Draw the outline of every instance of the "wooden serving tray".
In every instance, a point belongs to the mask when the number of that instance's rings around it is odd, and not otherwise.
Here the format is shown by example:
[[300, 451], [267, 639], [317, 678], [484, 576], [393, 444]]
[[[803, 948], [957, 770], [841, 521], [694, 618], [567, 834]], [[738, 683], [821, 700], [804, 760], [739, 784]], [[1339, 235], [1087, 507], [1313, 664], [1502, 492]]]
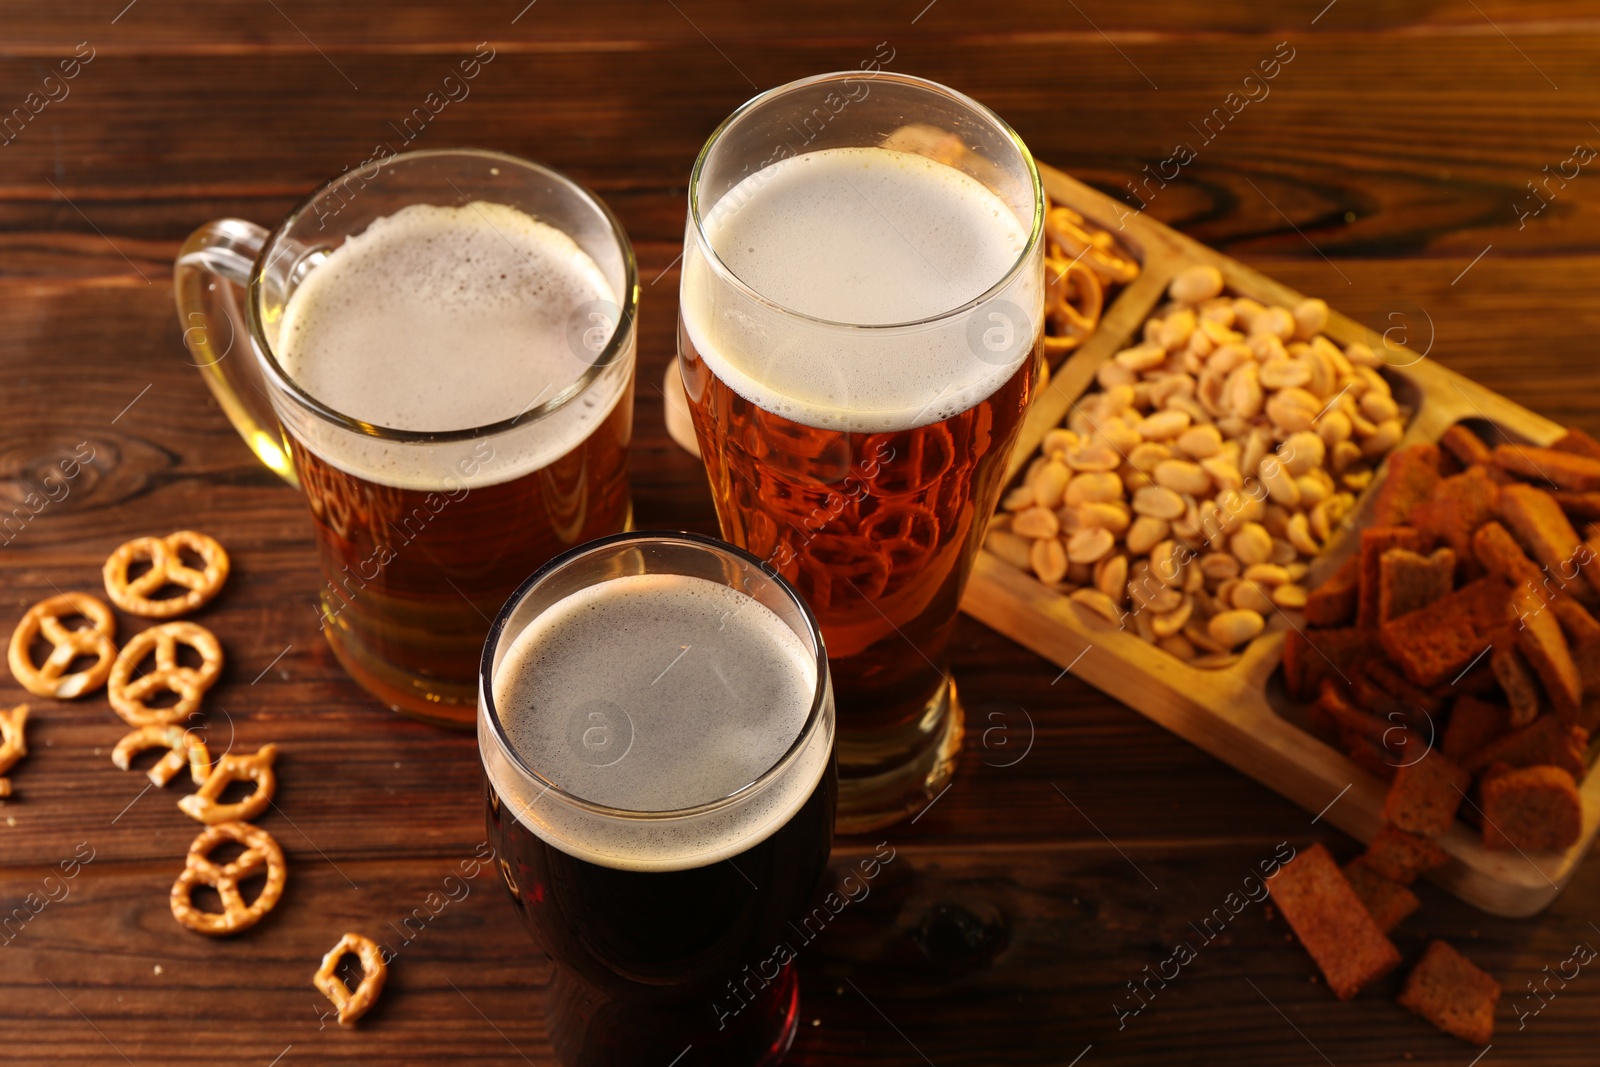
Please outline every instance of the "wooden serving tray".
[[[1298, 613], [1277, 613], [1236, 664], [1223, 670], [1199, 670], [1086, 612], [1024, 572], [983, 550], [961, 605], [964, 611], [1052, 661], [1365, 843], [1381, 828], [1385, 784], [1305, 728], [1303, 710], [1291, 706], [1276, 675], [1288, 626], [1303, 625]], [[1026, 418], [1007, 481], [1032, 459], [1045, 432], [1061, 424], [1074, 402], [1093, 386], [1098, 366], [1132, 341], [1177, 272], [1193, 264], [1211, 264], [1220, 270], [1229, 291], [1272, 305], [1294, 307], [1303, 295], [1042, 164], [1044, 187], [1054, 203], [1067, 205], [1117, 236], [1143, 263], [1143, 274], [1117, 297], [1094, 335], [1055, 372]], [[1484, 435], [1544, 446], [1562, 435], [1564, 429], [1430, 360], [1388, 350], [1375, 333], [1332, 310], [1323, 333], [1342, 346], [1360, 340], [1390, 359], [1384, 371], [1398, 400], [1415, 411], [1401, 445], [1436, 440], [1454, 423], [1467, 419]], [[1514, 917], [1534, 915], [1558, 895], [1593, 842], [1600, 825], [1600, 773], [1590, 773], [1582, 787], [1584, 819], [1580, 842], [1563, 853], [1488, 852], [1476, 834], [1458, 820], [1441, 843], [1452, 859], [1428, 877], [1486, 912]], [[1363, 496], [1345, 527], [1312, 564], [1305, 585], [1315, 587], [1356, 550], [1386, 466]]]

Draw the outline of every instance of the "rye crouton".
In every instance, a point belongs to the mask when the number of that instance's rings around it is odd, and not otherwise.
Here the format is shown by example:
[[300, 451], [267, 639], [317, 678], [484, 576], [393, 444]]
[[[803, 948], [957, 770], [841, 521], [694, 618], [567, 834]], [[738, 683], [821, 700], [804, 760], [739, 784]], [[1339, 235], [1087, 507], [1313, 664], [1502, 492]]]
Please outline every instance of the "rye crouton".
[[1388, 934], [1402, 921], [1420, 907], [1420, 900], [1407, 888], [1382, 876], [1364, 859], [1358, 858], [1345, 866], [1344, 873], [1352, 889], [1366, 908], [1381, 932]]
[[1587, 522], [1600, 519], [1600, 492], [1575, 492], [1556, 489], [1549, 494], [1569, 517]]
[[[1600, 693], [1600, 623], [1581, 605], [1569, 598], [1558, 598], [1553, 605], [1553, 609], [1564, 633], [1586, 697], [1592, 697]], [[1594, 725], [1588, 713], [1579, 714], [1577, 724], [1592, 730]], [[1583, 705], [1587, 708], [1591, 701], [1586, 699]]]
[[1387, 459], [1387, 473], [1376, 494], [1372, 521], [1375, 526], [1397, 526], [1407, 522], [1413, 506], [1431, 499], [1440, 482], [1440, 446], [1430, 443], [1418, 443], [1393, 451]]
[[1391, 826], [1386, 826], [1374, 836], [1362, 858], [1374, 871], [1393, 882], [1404, 885], [1411, 885], [1419, 875], [1444, 865], [1448, 860], [1448, 854], [1432, 840]]
[[1475, 773], [1495, 763], [1504, 763], [1514, 767], [1548, 764], [1560, 767], [1577, 779], [1584, 777], [1584, 756], [1588, 743], [1588, 732], [1582, 728], [1565, 724], [1555, 715], [1544, 715], [1529, 725], [1497, 739], [1465, 758], [1463, 765], [1466, 770]]
[[1383, 553], [1379, 561], [1379, 623], [1384, 622], [1427, 606], [1453, 590], [1457, 556], [1451, 548], [1441, 548], [1426, 556], [1403, 548], [1394, 548]]
[[1381, 556], [1392, 548], [1402, 548], [1417, 551], [1422, 547], [1420, 533], [1413, 528], [1398, 526], [1378, 526], [1362, 530], [1360, 542], [1357, 604], [1357, 626], [1372, 627], [1379, 624], [1379, 594], [1381, 579]]
[[1434, 940], [1429, 945], [1422, 958], [1409, 975], [1398, 998], [1399, 1004], [1428, 1021], [1442, 1031], [1480, 1045], [1487, 1045], [1493, 1036], [1495, 1008], [1501, 995], [1501, 986], [1494, 978], [1473, 964], [1444, 941]]
[[1352, 627], [1300, 631], [1292, 628], [1287, 632], [1282, 661], [1286, 688], [1291, 698], [1300, 701], [1312, 699], [1317, 693], [1324, 678], [1336, 676], [1359, 661], [1383, 655], [1375, 631]]
[[1318, 627], [1333, 627], [1342, 626], [1352, 621], [1356, 610], [1359, 563], [1359, 554], [1352, 554], [1336, 572], [1308, 594], [1303, 612], [1308, 625]]
[[1514, 485], [1501, 488], [1496, 508], [1499, 518], [1539, 565], [1559, 584], [1573, 579], [1581, 571], [1592, 588], [1600, 591], [1600, 569], [1590, 548], [1580, 540], [1570, 521], [1554, 498], [1541, 489], [1526, 485]]
[[1549, 447], [1553, 450], [1572, 453], [1600, 459], [1600, 441], [1580, 429], [1569, 428], [1563, 437], [1556, 441]]
[[1399, 768], [1385, 801], [1382, 813], [1384, 820], [1397, 828], [1431, 838], [1440, 837], [1448, 830], [1471, 782], [1470, 774], [1438, 751], [1430, 751], [1420, 759]]
[[1489, 574], [1499, 577], [1510, 585], [1531, 588], [1547, 598], [1553, 596], [1554, 582], [1547, 590], [1544, 572], [1528, 556], [1507, 529], [1497, 521], [1489, 521], [1478, 528], [1473, 535], [1472, 550], [1477, 560]]
[[1396, 967], [1400, 959], [1398, 951], [1377, 925], [1324, 846], [1316, 843], [1283, 865], [1267, 883], [1272, 896], [1291, 928], [1318, 966], [1331, 989], [1340, 1000], [1349, 1000], [1365, 985]]
[[1476, 577], [1473, 567], [1476, 563], [1472, 548], [1473, 533], [1484, 523], [1494, 519], [1500, 488], [1483, 465], [1468, 468], [1460, 474], [1443, 479], [1432, 498], [1414, 506], [1409, 517], [1410, 523], [1419, 530], [1428, 544], [1443, 543], [1455, 551], [1462, 578]]
[[1490, 657], [1491, 666], [1510, 706], [1510, 726], [1516, 728], [1528, 725], [1537, 717], [1540, 707], [1538, 683], [1524, 656], [1513, 645], [1502, 643], [1496, 645]]
[[1451, 760], [1461, 764], [1483, 747], [1511, 731], [1510, 711], [1505, 707], [1470, 696], [1464, 696], [1457, 699], [1453, 706], [1441, 742], [1441, 751]]
[[1511, 589], [1499, 577], [1485, 576], [1458, 589], [1426, 607], [1382, 624], [1379, 637], [1384, 650], [1414, 684], [1428, 689], [1454, 678], [1491, 645], [1491, 637], [1505, 632]]
[[1496, 447], [1492, 454], [1493, 462], [1502, 469], [1518, 477], [1532, 481], [1547, 482], [1559, 488], [1571, 491], [1588, 492], [1600, 490], [1600, 458], [1553, 449], [1511, 444], [1503, 444]]
[[1480, 806], [1484, 817], [1483, 838], [1485, 847], [1492, 850], [1518, 849], [1524, 851], [1561, 850], [1569, 847], [1580, 838], [1583, 816], [1581, 799], [1573, 776], [1560, 767], [1548, 765], [1513, 768], [1502, 764], [1493, 766], [1484, 774], [1481, 783]]
[[1575, 721], [1579, 713], [1582, 696], [1582, 680], [1554, 611], [1547, 609], [1536, 593], [1523, 588], [1515, 591], [1512, 598], [1512, 609], [1518, 620], [1514, 630], [1517, 645], [1542, 683], [1546, 695], [1557, 712], [1567, 721]]
[[1479, 437], [1463, 424], [1458, 423], [1451, 426], [1441, 437], [1439, 443], [1441, 447], [1452, 455], [1466, 468], [1491, 462], [1492, 453], [1488, 446]]

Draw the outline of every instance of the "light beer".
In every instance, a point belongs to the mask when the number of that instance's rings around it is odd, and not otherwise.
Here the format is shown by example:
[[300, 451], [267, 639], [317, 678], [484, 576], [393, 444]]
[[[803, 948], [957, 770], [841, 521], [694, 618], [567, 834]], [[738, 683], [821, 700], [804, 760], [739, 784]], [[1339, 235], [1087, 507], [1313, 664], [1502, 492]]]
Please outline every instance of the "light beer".
[[555, 964], [546, 1010], [557, 1055], [569, 1067], [606, 1067], [647, 1063], [744, 1067], [777, 1062], [794, 1034], [798, 989], [792, 958], [751, 979], [752, 968], [770, 962], [774, 946], [795, 940], [787, 926], [809, 910], [830, 851], [835, 799], [826, 663], [799, 600], [768, 606], [743, 588], [748, 583], [793, 598], [749, 559], [704, 538], [639, 534], [613, 538], [576, 550], [511, 601], [494, 630], [485, 664], [480, 742], [488, 780], [488, 827], [502, 875], [532, 935]]
[[1031, 186], [1021, 208], [965, 169], [912, 151], [849, 143], [786, 156], [726, 184], [720, 195], [706, 187], [721, 139], [760, 140], [739, 124], [757, 121], [758, 97], [709, 144], [699, 166], [699, 217], [689, 221], [680, 303], [679, 349], [685, 386], [724, 536], [770, 563], [798, 588], [817, 615], [826, 636], [839, 713], [840, 829], [858, 830], [893, 821], [922, 807], [947, 782], [961, 738], [961, 715], [947, 667], [947, 648], [960, 599], [1033, 389], [1040, 357], [1042, 281]]

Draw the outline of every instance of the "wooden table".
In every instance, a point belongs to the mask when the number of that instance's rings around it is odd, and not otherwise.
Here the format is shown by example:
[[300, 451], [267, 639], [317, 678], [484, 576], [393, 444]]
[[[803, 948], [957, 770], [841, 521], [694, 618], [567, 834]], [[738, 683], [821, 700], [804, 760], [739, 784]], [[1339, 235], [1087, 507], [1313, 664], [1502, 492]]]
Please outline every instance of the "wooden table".
[[[5, 623], [55, 588], [95, 588], [101, 560], [126, 537], [193, 525], [228, 544], [237, 567], [225, 596], [202, 617], [226, 644], [230, 665], [208, 701], [214, 730], [281, 744], [279, 805], [260, 820], [288, 849], [291, 886], [276, 913], [248, 935], [212, 942], [175, 926], [166, 897], [196, 825], [107, 757], [123, 728], [99, 695], [71, 705], [42, 701], [0, 825], [0, 919], [77, 856], [67, 893], [0, 933], [0, 1061], [31, 1064], [551, 1063], [538, 997], [548, 975], [490, 872], [442, 907], [439, 894], [484, 837], [474, 742], [384, 712], [343, 676], [316, 630], [311, 529], [302, 501], [247, 453], [186, 361], [168, 282], [174, 250], [192, 227], [223, 214], [273, 222], [317, 182], [390, 146], [488, 145], [549, 162], [602, 193], [631, 231], [645, 280], [633, 483], [640, 525], [715, 530], [702, 469], [666, 439], [656, 383], [671, 355], [686, 176], [712, 126], [758, 88], [873, 59], [957, 86], [998, 109], [1042, 157], [1111, 192], [1190, 145], [1197, 158], [1143, 187], [1151, 212], [1555, 419], [1600, 432], [1599, 176], [1550, 180], [1543, 211], [1528, 189], [1600, 136], [1600, 18], [1582, 4], [1549, 0], [1416, 3], [943, 2], [738, 4], [730, 0], [355, 5], [170, 0], [0, 4], [0, 121], [32, 91], [57, 97], [0, 137], [0, 512], [19, 506], [49, 466], [88, 441], [96, 460], [0, 551]], [[1195, 929], [1280, 842], [1353, 846], [1307, 814], [969, 619], [955, 645], [972, 730], [955, 787], [914, 824], [836, 846], [840, 864], [887, 839], [898, 859], [802, 956], [804, 1022], [791, 1061], [800, 1064], [1396, 1063], [1468, 1064], [1479, 1050], [1433, 1031], [1394, 1005], [1395, 976], [1348, 1005], [1333, 1000], [1281, 920], [1252, 904], [1208, 942]], [[1527, 922], [1491, 919], [1424, 885], [1424, 908], [1396, 937], [1409, 958], [1433, 935], [1451, 939], [1507, 987], [1488, 1064], [1591, 1061], [1600, 1027], [1600, 974], [1583, 972], [1519, 1029], [1513, 1006], [1537, 1007], [1525, 985], [1600, 936], [1600, 863], [1591, 861], [1546, 914]], [[383, 932], [399, 953], [382, 1004], [355, 1033], [329, 1024], [309, 975], [345, 928]], [[465, 98], [404, 122], [483, 41], [494, 51]], [[1135, 1016], [1130, 988], [1183, 940], [1199, 954]], [[1242, 80], [1282, 42], [1293, 51], [1265, 95]], [[66, 85], [43, 81], [74, 50], [89, 60]], [[25, 697], [7, 678], [0, 703]]]

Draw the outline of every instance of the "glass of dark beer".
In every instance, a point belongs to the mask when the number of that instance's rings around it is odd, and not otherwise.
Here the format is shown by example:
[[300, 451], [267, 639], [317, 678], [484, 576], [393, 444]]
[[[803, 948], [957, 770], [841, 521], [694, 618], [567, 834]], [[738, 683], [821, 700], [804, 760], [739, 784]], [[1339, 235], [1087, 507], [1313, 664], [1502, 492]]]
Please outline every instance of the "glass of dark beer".
[[960, 93], [917, 77], [857, 71], [812, 77], [760, 94], [731, 115], [708, 140], [692, 172], [680, 298], [679, 354], [684, 384], [724, 537], [766, 561], [801, 591], [826, 634], [839, 717], [840, 831], [861, 831], [893, 822], [927, 805], [948, 783], [963, 736], [963, 717], [946, 661], [957, 608], [1037, 379], [1043, 327], [1043, 195], [1034, 161], [1017, 135], [996, 114]]
[[500, 872], [533, 936], [555, 965], [547, 1001], [551, 1040], [562, 1063], [572, 1067], [659, 1065], [733, 1067], [778, 1063], [792, 1040], [799, 1015], [793, 922], [803, 922], [828, 861], [835, 813], [834, 712], [824, 643], [814, 617], [792, 587], [747, 553], [711, 538], [679, 533], [631, 533], [600, 539], [559, 556], [515, 592], [493, 624], [482, 658], [478, 741], [487, 779], [488, 829]]
[[399, 712], [467, 728], [475, 721], [478, 662], [491, 617], [524, 577], [564, 549], [629, 526], [627, 451], [630, 440], [638, 289], [633, 251], [616, 217], [588, 191], [549, 169], [502, 153], [473, 149], [377, 155], [318, 189], [271, 232], [238, 218], [211, 222], [188, 238], [175, 267], [176, 297], [186, 343], [221, 406], [262, 461], [304, 491], [315, 522], [324, 582], [319, 600], [320, 625], [345, 669], [369, 691]]

